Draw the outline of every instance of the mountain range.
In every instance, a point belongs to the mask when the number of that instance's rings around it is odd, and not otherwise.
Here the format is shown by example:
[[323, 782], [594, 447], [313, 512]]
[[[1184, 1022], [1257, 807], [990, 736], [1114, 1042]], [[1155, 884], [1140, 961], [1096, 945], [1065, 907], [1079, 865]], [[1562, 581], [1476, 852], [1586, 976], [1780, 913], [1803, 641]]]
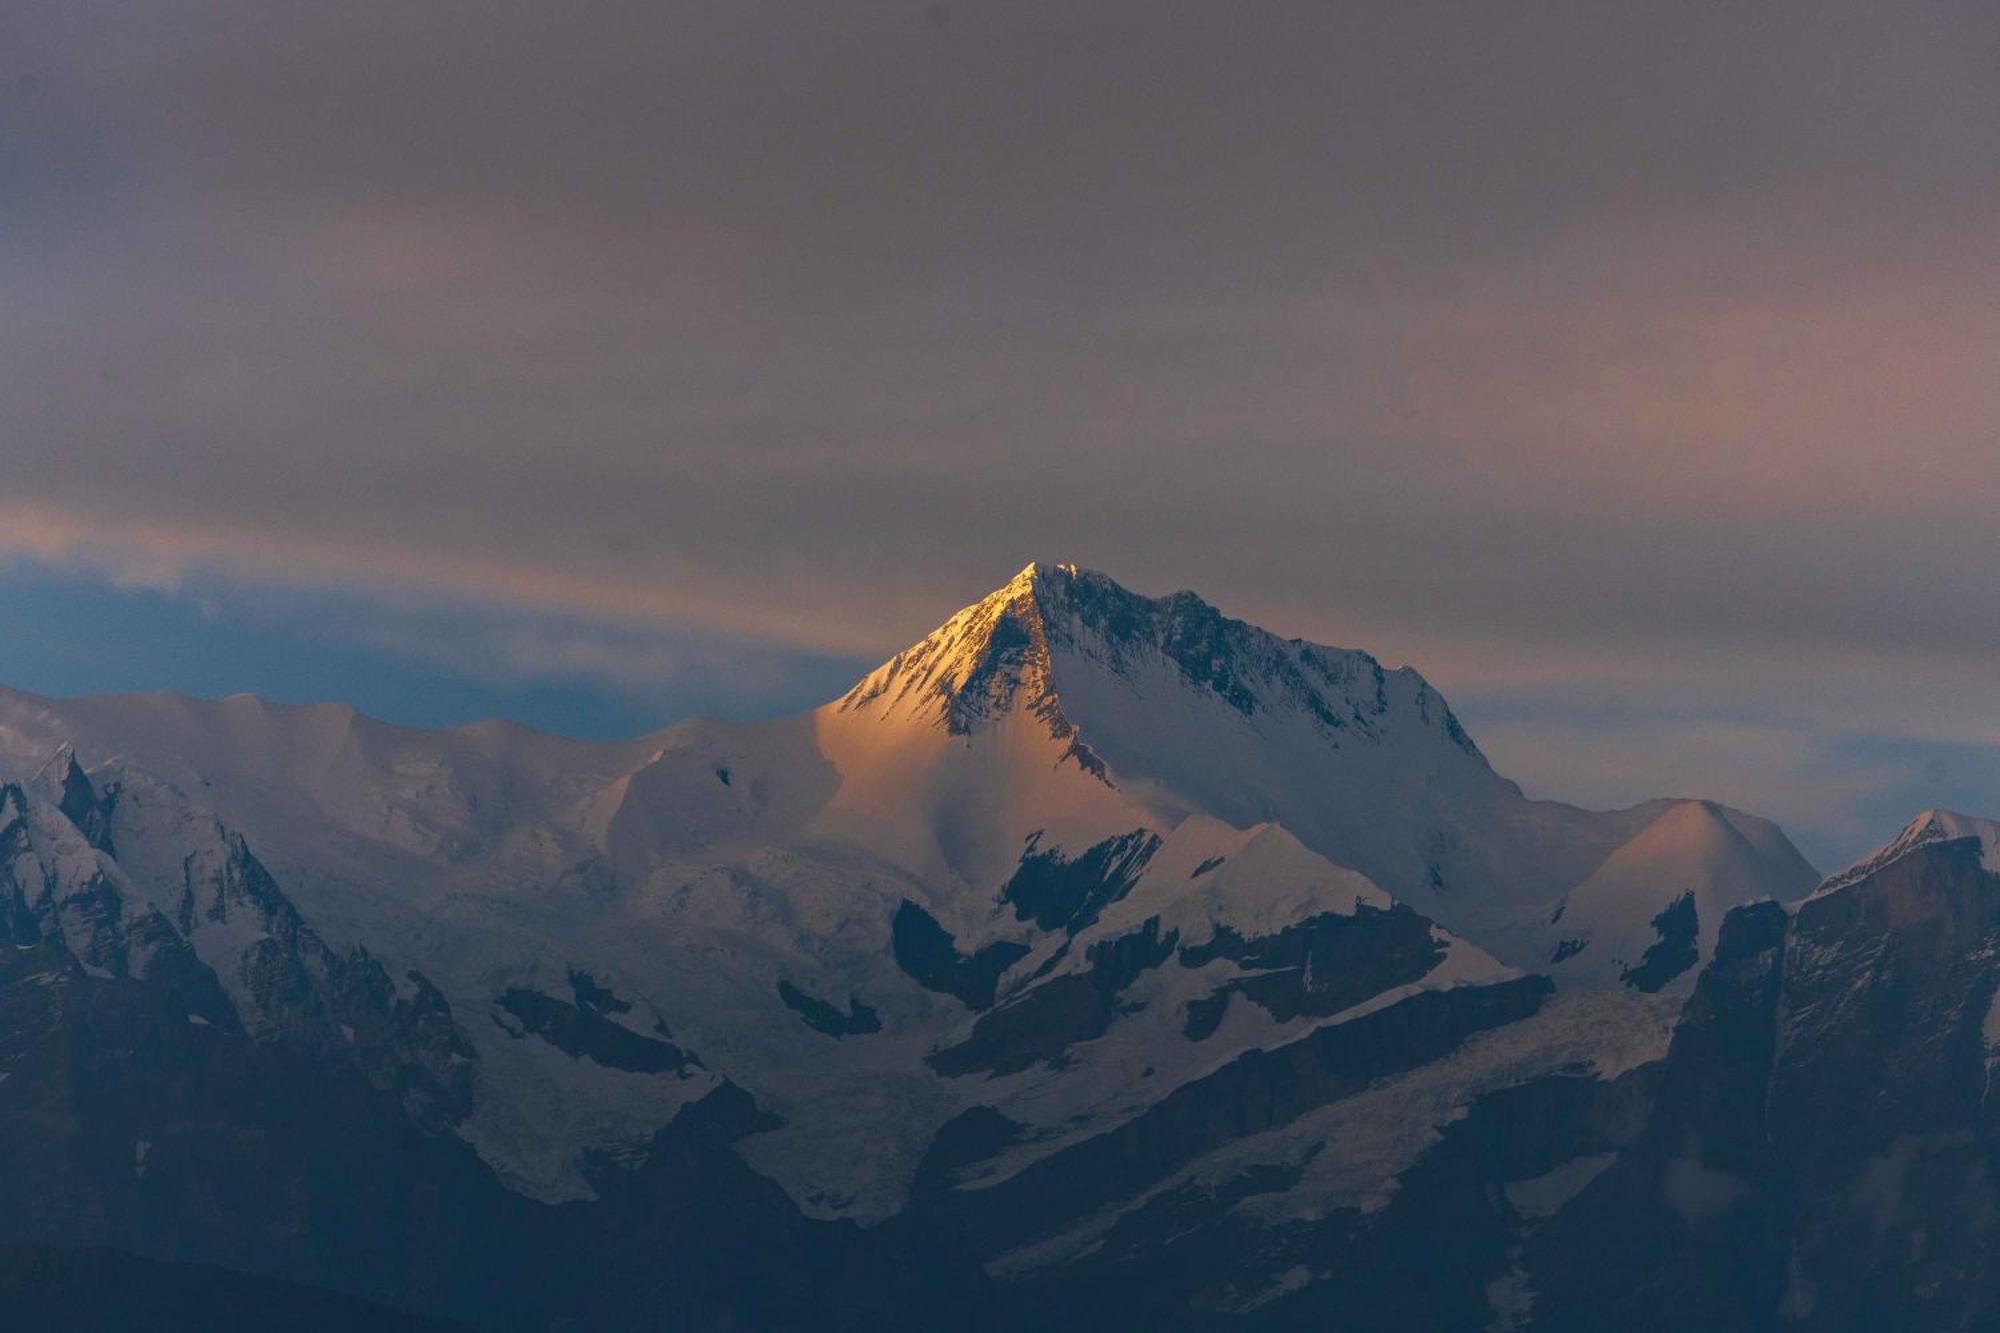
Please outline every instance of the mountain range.
[[0, 690], [0, 1241], [39, 1247], [37, 1273], [118, 1270], [138, 1286], [223, 1270], [266, 1300], [360, 1300], [477, 1329], [1591, 1329], [1980, 1327], [2000, 1317], [1991, 1073], [2000, 1057], [2000, 825], [1928, 811], [1878, 853], [1824, 880], [1772, 822], [1698, 798], [1600, 812], [1531, 798], [1493, 769], [1441, 695], [1415, 671], [1234, 621], [1190, 592], [1150, 599], [1076, 566], [1035, 564], [807, 715], [756, 722], [689, 721], [628, 742], [581, 742], [497, 722], [441, 732], [389, 726], [342, 706], [152, 695], [57, 700]]

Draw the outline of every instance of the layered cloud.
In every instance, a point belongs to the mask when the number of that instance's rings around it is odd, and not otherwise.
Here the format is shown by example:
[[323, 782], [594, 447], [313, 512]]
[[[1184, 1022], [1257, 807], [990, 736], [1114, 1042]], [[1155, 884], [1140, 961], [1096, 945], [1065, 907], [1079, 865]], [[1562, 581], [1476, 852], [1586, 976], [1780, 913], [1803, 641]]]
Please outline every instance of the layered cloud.
[[[1624, 791], [1598, 764], [1547, 762], [1574, 743], [1560, 705], [1608, 693], [1743, 735], [1998, 744], [1999, 538], [1986, 495], [2000, 441], [1999, 15], [1980, 4], [1714, 7], [1099, 5], [199, 6], [24, 4], [11, 9], [0, 76], [0, 547], [128, 584], [223, 583], [513, 611], [547, 625], [601, 623], [629, 679], [632, 635], [693, 634], [816, 660], [886, 652], [1033, 557], [1081, 560], [1149, 591], [1188, 586], [1274, 627], [1414, 661], [1505, 730], [1534, 786], [1587, 799]], [[1720, 741], [1686, 781], [1720, 791], [1738, 762]], [[1637, 764], [1675, 759], [1643, 729], [1621, 740]]]

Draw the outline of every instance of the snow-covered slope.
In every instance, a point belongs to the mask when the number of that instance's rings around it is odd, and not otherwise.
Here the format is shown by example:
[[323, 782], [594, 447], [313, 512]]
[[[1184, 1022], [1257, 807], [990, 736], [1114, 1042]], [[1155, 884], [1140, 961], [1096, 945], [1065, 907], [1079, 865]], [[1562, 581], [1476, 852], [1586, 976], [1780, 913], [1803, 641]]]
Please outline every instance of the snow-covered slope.
[[1552, 928], [1557, 940], [1550, 956], [1557, 978], [1620, 982], [1645, 990], [1691, 986], [1699, 962], [1711, 955], [1721, 921], [1731, 908], [1770, 897], [1786, 902], [1811, 888], [1818, 876], [1773, 824], [1706, 802], [1677, 802], [1611, 855], [1566, 897]]

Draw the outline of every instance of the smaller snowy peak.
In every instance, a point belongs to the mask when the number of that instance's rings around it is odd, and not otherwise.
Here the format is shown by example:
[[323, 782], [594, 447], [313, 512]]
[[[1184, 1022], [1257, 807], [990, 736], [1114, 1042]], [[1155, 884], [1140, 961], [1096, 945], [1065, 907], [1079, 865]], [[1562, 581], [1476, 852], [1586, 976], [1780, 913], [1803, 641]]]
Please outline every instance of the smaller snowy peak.
[[1100, 934], [1136, 929], [1153, 916], [1192, 939], [1210, 937], [1221, 927], [1249, 936], [1270, 934], [1320, 913], [1351, 915], [1360, 907], [1386, 911], [1394, 901], [1363, 874], [1335, 864], [1308, 849], [1281, 825], [1267, 823], [1240, 829], [1198, 814], [1171, 830], [1129, 896], [1105, 913]]
[[[190, 961], [183, 943], [143, 894], [138, 893], [100, 842], [75, 823], [53, 799], [11, 783], [0, 788], [0, 940], [22, 949], [53, 946], [68, 954], [89, 975], [100, 978], [148, 976], [158, 964], [169, 974], [185, 974]], [[218, 1009], [206, 1009], [211, 1020], [223, 1017]], [[58, 768], [55, 791], [62, 791]], [[102, 810], [92, 799], [91, 814]]]
[[1721, 921], [1735, 907], [1765, 899], [1791, 900], [1807, 890], [1817, 876], [1776, 825], [1707, 801], [1677, 801], [1616, 850], [1587, 879], [1568, 894], [1550, 927], [1548, 960], [1560, 977], [1620, 982], [1644, 990], [1657, 990], [1679, 978], [1691, 983], [1695, 966], [1711, 954]]
[[77, 828], [93, 848], [108, 853], [114, 852], [109, 833], [107, 805], [79, 761], [74, 746], [66, 741], [31, 779], [29, 786], [39, 796], [56, 806]]
[[1672, 867], [1680, 874], [1720, 874], [1743, 870], [1784, 880], [1813, 879], [1812, 870], [1778, 828], [1769, 822], [1703, 799], [1674, 802], [1614, 855], [1611, 862], [1628, 866]]
[[1894, 840], [1823, 882], [1810, 895], [1814, 898], [1822, 897], [1860, 882], [1916, 850], [1944, 842], [1973, 838], [1980, 842], [1982, 863], [1989, 872], [2000, 874], [2000, 822], [1945, 810], [1931, 809], [1918, 813]]
[[59, 799], [63, 789], [83, 774], [73, 743], [64, 741], [35, 772], [28, 784], [38, 794], [50, 799]]

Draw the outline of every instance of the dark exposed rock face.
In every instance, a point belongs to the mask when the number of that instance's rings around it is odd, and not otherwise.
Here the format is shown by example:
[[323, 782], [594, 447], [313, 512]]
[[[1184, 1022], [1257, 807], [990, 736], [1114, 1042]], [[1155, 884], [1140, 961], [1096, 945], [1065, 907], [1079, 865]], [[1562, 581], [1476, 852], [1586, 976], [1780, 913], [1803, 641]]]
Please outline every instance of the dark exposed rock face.
[[1177, 1088], [1135, 1119], [1040, 1160], [996, 1185], [936, 1198], [927, 1206], [962, 1229], [982, 1253], [999, 1252], [1146, 1186], [1222, 1144], [1288, 1122], [1313, 1109], [1362, 1090], [1374, 1079], [1428, 1062], [1456, 1048], [1471, 1034], [1534, 1014], [1551, 990], [1546, 978], [1526, 977], [1498, 984], [1419, 993], [1376, 1013], [1317, 1030], [1277, 1050], [1251, 1050], [1209, 1075]]
[[461, 1142], [417, 1128], [394, 1093], [373, 1087], [358, 1062], [281, 1041], [261, 1041], [192, 1019], [169, 992], [147, 981], [93, 977], [49, 942], [36, 949], [0, 952], [0, 1019], [8, 1038], [6, 1079], [0, 1082], [0, 1170], [10, 1185], [0, 1196], [0, 1238], [110, 1245], [159, 1258], [212, 1263], [313, 1284], [364, 1291], [393, 1303], [440, 1309], [465, 1275], [459, 1245], [472, 1248], [457, 1207], [493, 1208], [502, 1217], [514, 1202]]
[[978, 721], [1005, 713], [1024, 680], [1046, 671], [1048, 648], [1041, 619], [1027, 605], [1012, 605], [1001, 608], [991, 621], [982, 652], [952, 701], [949, 724], [954, 734], [970, 732]]
[[[442, 995], [422, 973], [408, 970], [399, 983], [364, 946], [337, 952], [308, 924], [241, 836], [212, 823], [180, 863], [173, 902], [128, 924], [127, 930], [150, 954], [143, 974], [150, 980], [163, 969], [216, 988], [217, 1005], [195, 1010], [208, 1022], [313, 1049], [325, 1058], [356, 1061], [376, 1086], [395, 1091], [418, 1121], [432, 1125], [456, 1124], [470, 1112], [477, 1070], [472, 1052]], [[119, 821], [130, 812], [133, 797], [115, 782], [86, 804], [106, 818], [104, 846], [113, 846]], [[215, 959], [216, 973], [195, 958], [201, 940], [211, 934], [250, 941]], [[82, 802], [90, 780], [79, 773], [64, 782], [65, 797]]]
[[919, 1164], [914, 1179], [913, 1194], [924, 1196], [952, 1183], [954, 1175], [963, 1168], [985, 1160], [1021, 1139], [1026, 1128], [991, 1106], [978, 1105], [963, 1111], [941, 1126]]
[[1064, 929], [1072, 936], [1095, 922], [1104, 908], [1126, 896], [1161, 843], [1158, 836], [1141, 829], [1093, 845], [1073, 859], [1065, 858], [1058, 849], [1041, 850], [1033, 840], [1000, 897], [1012, 906], [1017, 920], [1032, 921], [1043, 930]]
[[255, 1008], [250, 1020], [257, 1031], [324, 1050], [344, 1049], [359, 1061], [377, 1086], [396, 1090], [422, 1122], [456, 1123], [470, 1111], [475, 1073], [472, 1049], [459, 1031], [445, 999], [419, 971], [405, 973], [406, 996], [383, 965], [360, 946], [342, 954], [327, 946], [302, 918], [240, 836], [229, 837], [230, 856], [210, 884], [199, 888], [190, 880], [179, 914], [186, 930], [193, 930], [197, 914], [209, 922], [225, 922], [234, 914], [248, 914], [265, 934], [235, 964]]
[[1624, 970], [1620, 979], [1626, 984], [1645, 993], [1656, 993], [1699, 961], [1698, 941], [1699, 921], [1694, 895], [1691, 891], [1682, 894], [1651, 920], [1658, 938], [1648, 948], [1638, 964]]
[[577, 1006], [605, 1015], [631, 1013], [631, 1003], [619, 997], [612, 988], [602, 985], [586, 970], [570, 968], [567, 975]]
[[[1286, 641], [1226, 615], [1189, 591], [1154, 600], [1132, 593], [1108, 578], [1083, 570], [1059, 566], [1043, 571], [1034, 593], [1053, 642], [1073, 643], [1072, 624], [1109, 656], [1114, 667], [1157, 654], [1169, 662], [1189, 685], [1215, 695], [1241, 714], [1256, 715], [1261, 697], [1283, 699], [1303, 710], [1330, 733], [1370, 730], [1383, 700], [1383, 668], [1370, 656], [1319, 649], [1297, 641]], [[1474, 753], [1470, 740], [1447, 710], [1446, 726], [1456, 743]], [[1357, 695], [1375, 699], [1379, 709], [1371, 713], [1348, 702]]]
[[993, 1003], [1000, 975], [1031, 950], [1026, 945], [1003, 941], [989, 944], [970, 957], [958, 952], [953, 937], [916, 903], [904, 900], [892, 921], [892, 950], [895, 961], [905, 974], [927, 989], [952, 995], [974, 1010], [988, 1009]]
[[1773, 903], [1738, 909], [1725, 920], [1716, 953], [1690, 1000], [1662, 1074], [1660, 1097], [1644, 1137], [1537, 1238], [1533, 1260], [1541, 1284], [1536, 1329], [1715, 1327], [1819, 1330], [1988, 1327], [2000, 1316], [2000, 1274], [1994, 1262], [1999, 1125], [1989, 1103], [1989, 1017], [2000, 981], [2000, 879], [1984, 869], [1978, 840], [1960, 838], [1912, 846], [1800, 905], [1792, 919]]
[[94, 849], [116, 856], [110, 830], [109, 802], [101, 798], [71, 749], [65, 749], [57, 758], [60, 767], [58, 808]]
[[[1547, 1077], [1479, 1097], [1462, 1118], [1442, 1128], [1441, 1141], [1403, 1176], [1388, 1207], [1367, 1215], [1347, 1208], [1278, 1226], [1251, 1222], [1233, 1209], [1242, 1202], [1288, 1187], [1298, 1167], [1250, 1166], [1211, 1189], [1182, 1186], [1161, 1193], [1120, 1219], [1099, 1250], [1074, 1262], [1027, 1276], [1003, 1292], [1025, 1325], [1076, 1332], [1104, 1327], [1221, 1330], [1481, 1330], [1496, 1326], [1492, 1292], [1522, 1260], [1522, 1241], [1537, 1223], [1525, 1186], [1610, 1159], [1641, 1134], [1652, 1102], [1656, 1065], [1605, 1082], [1585, 1076]], [[1269, 1297], [1233, 1314], [1214, 1308], [1261, 1292]], [[1311, 1280], [1272, 1287], [1287, 1272]]]
[[1577, 938], [1564, 938], [1558, 942], [1549, 957], [1549, 965], [1554, 966], [1583, 952], [1588, 946], [1588, 941]]
[[1058, 1059], [1070, 1045], [1103, 1035], [1115, 1014], [1115, 995], [1104, 992], [1090, 973], [1070, 973], [1043, 982], [982, 1016], [966, 1040], [928, 1055], [925, 1061], [942, 1076], [959, 1077], [978, 1072], [1005, 1074], [1019, 1072], [1035, 1064]]
[[1660, 1090], [1647, 1130], [1629, 1150], [1530, 1242], [1528, 1267], [1537, 1276], [1536, 1328], [1581, 1330], [1615, 1326], [1655, 1329], [1772, 1327], [1785, 1273], [1781, 1167], [1767, 1136], [1764, 1102], [1775, 1054], [1775, 1026], [1786, 960], [1787, 915], [1777, 904], [1767, 903], [1736, 910], [1721, 927], [1714, 957], [1697, 984], [1660, 1075]]
[[1850, 888], [1801, 905], [1789, 950], [1769, 1103], [1769, 1135], [1781, 1152], [1790, 1190], [1792, 1255], [1782, 1312], [1808, 1328], [1980, 1327], [2000, 1319], [1994, 1252], [2000, 1120], [1990, 1095], [1989, 1018], [2000, 976], [2000, 880], [1983, 868], [1978, 842], [1963, 838], [1919, 848]]
[[1103, 1036], [1119, 1013], [1121, 992], [1147, 970], [1158, 966], [1171, 956], [1178, 937], [1174, 931], [1160, 936], [1158, 918], [1152, 918], [1138, 931], [1092, 944], [1086, 954], [1088, 969], [1048, 979], [1010, 998], [1005, 1004], [982, 1015], [966, 1041], [931, 1054], [926, 1061], [940, 1073], [952, 1078], [980, 1071], [996, 1074], [1015, 1073], [1039, 1062], [1057, 1060], [1073, 1044]]
[[682, 1072], [691, 1063], [689, 1055], [674, 1043], [636, 1032], [588, 1005], [572, 1004], [531, 989], [515, 987], [504, 992], [494, 1001], [497, 1008], [514, 1021], [515, 1027], [495, 1017], [512, 1036], [540, 1038], [575, 1058], [588, 1058], [605, 1067], [640, 1073]]
[[[64, 840], [85, 843], [80, 831], [44, 810], [33, 812], [26, 791], [12, 784], [0, 787], [0, 942], [103, 978], [146, 978], [203, 1021], [232, 1031], [239, 1027], [238, 1017], [212, 972], [203, 966], [185, 939], [162, 914], [127, 898], [108, 859], [93, 844], [85, 855], [61, 855]], [[66, 796], [89, 783], [79, 775], [64, 785]], [[94, 793], [87, 802], [97, 809]]]
[[1422, 979], [1445, 954], [1445, 946], [1435, 938], [1430, 921], [1400, 903], [1384, 910], [1362, 904], [1351, 914], [1323, 913], [1266, 937], [1246, 938], [1225, 926], [1207, 943], [1180, 948], [1180, 964], [1195, 969], [1217, 958], [1231, 959], [1257, 974], [1225, 984], [1205, 1000], [1190, 1006], [1185, 1034], [1198, 1041], [1211, 1035], [1224, 1017], [1231, 995], [1240, 994], [1282, 1022], [1303, 1015], [1330, 1016], [1392, 988]]
[[788, 981], [781, 980], [777, 987], [781, 1001], [813, 1029], [835, 1038], [880, 1032], [881, 1024], [878, 1014], [857, 997], [852, 997], [847, 1011], [803, 991]]

